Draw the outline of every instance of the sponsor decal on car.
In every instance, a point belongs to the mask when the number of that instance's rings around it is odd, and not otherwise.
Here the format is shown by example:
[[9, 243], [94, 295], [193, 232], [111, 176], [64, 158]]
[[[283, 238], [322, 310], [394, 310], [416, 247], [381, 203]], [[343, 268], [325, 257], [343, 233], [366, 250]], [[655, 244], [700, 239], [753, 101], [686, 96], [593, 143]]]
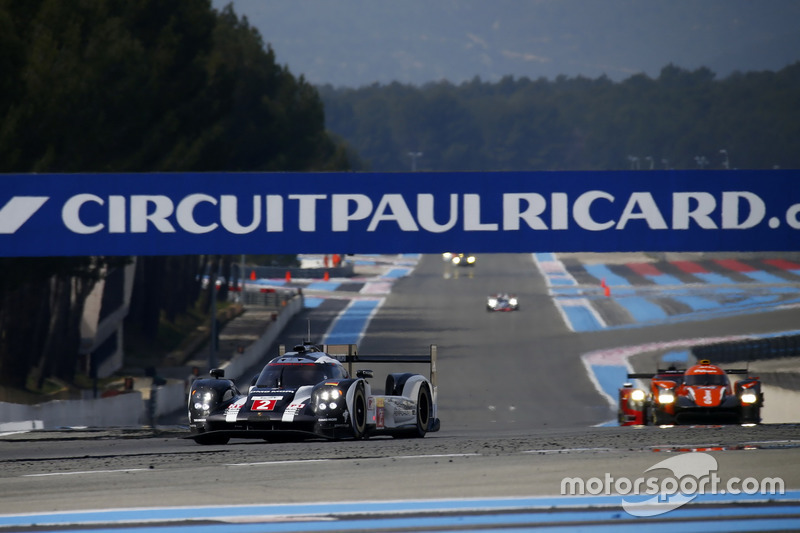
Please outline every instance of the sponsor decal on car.
[[240, 409], [245, 405], [247, 398], [243, 397], [236, 400], [232, 405], [228, 407], [225, 411], [226, 422], [235, 422]]
[[[377, 398], [376, 401], [377, 405], [376, 416], [376, 428], [380, 429], [384, 428], [385, 424], [385, 398]], [[372, 398], [369, 399], [372, 401]]]
[[292, 402], [285, 410], [281, 420], [284, 422], [292, 422], [296, 414], [302, 410], [305, 405], [304, 402]]

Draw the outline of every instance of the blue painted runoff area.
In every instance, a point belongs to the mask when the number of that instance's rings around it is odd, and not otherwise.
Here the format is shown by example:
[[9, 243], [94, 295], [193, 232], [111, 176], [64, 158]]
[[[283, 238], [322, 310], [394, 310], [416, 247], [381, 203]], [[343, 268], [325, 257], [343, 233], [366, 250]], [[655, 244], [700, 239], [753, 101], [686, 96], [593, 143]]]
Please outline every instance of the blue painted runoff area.
[[548, 276], [548, 279], [551, 285], [574, 286], [576, 282], [572, 279], [567, 277], [559, 276]]
[[320, 306], [324, 300], [324, 298], [314, 297], [304, 297], [304, 308], [316, 308]]
[[341, 287], [341, 282], [325, 281], [317, 281], [313, 282], [306, 286], [306, 289], [312, 290], [335, 291], [340, 285]]
[[551, 289], [554, 296], [578, 296], [583, 294], [587, 291], [585, 289], [573, 286], [558, 286]]
[[616, 274], [609, 269], [607, 265], [603, 264], [585, 264], [584, 267], [588, 273], [599, 280], [605, 279], [607, 285], [612, 287], [617, 286], [622, 286], [626, 287], [630, 286], [630, 282], [625, 278]]
[[341, 313], [332, 326], [327, 335], [325, 341], [326, 344], [353, 344], [357, 343], [365, 330], [370, 319], [381, 302], [380, 300], [353, 300], [349, 306]]
[[666, 294], [671, 298], [690, 307], [694, 311], [702, 311], [722, 307], [719, 302], [696, 296], [685, 295], [676, 291]]
[[412, 269], [410, 268], [394, 268], [389, 271], [381, 276], [381, 278], [395, 279], [403, 277], [409, 274]]
[[628, 370], [626, 366], [622, 365], [592, 365], [591, 367], [597, 381], [603, 391], [613, 399], [617, 399], [619, 389], [623, 383], [627, 382], [627, 376]]
[[666, 319], [668, 315], [659, 305], [643, 297], [638, 297], [626, 296], [615, 300], [630, 313], [637, 322], [643, 322]]
[[660, 274], [658, 275], [650, 275], [644, 276], [648, 279], [652, 281], [658, 285], [666, 285], [670, 286], [679, 285], [684, 285], [677, 277], [667, 274]]
[[717, 273], [709, 272], [704, 273], [693, 273], [692, 275], [696, 276], [706, 283], [714, 285], [723, 285], [736, 283], [734, 280], [724, 275]]
[[585, 305], [578, 306], [570, 305], [562, 305], [561, 307], [573, 331], [577, 332], [596, 331], [603, 328], [592, 311]]
[[759, 283], [772, 284], [786, 284], [788, 281], [780, 277], [771, 273], [763, 271], [752, 271], [750, 272], [741, 272], [745, 275], [750, 278]]
[[264, 285], [271, 286], [283, 286], [286, 284], [285, 280], [269, 279], [259, 279], [252, 281], [246, 281], [246, 284]]
[[[130, 525], [124, 531], [139, 533], [189, 531], [207, 533], [219, 531], [221, 521], [225, 521], [225, 531], [232, 533], [253, 533], [265, 531], [351, 531], [404, 529], [418, 531], [439, 529], [451, 531], [477, 528], [483, 531], [507, 531], [511, 528], [537, 527], [537, 531], [573, 531], [579, 521], [582, 530], [594, 532], [642, 531], [642, 521], [621, 509], [623, 495], [599, 495], [594, 496], [561, 496], [518, 498], [347, 502], [322, 504], [315, 502], [300, 504], [244, 505], [63, 512], [0, 516], [0, 527], [54, 527], [81, 524], [85, 526], [84, 531], [103, 532], [120, 531], [113, 526]], [[763, 501], [764, 494], [747, 495], [698, 494], [690, 503], [648, 521], [646, 530], [673, 532], [678, 522], [681, 530], [724, 531], [757, 531], [783, 529], [792, 530], [796, 525], [796, 518], [785, 518], [800, 512], [799, 491], [788, 491], [784, 494], [769, 495], [769, 504], [754, 506], [727, 505], [700, 507], [693, 504]], [[259, 523], [239, 523], [245, 517], [262, 517]], [[354, 512], [370, 518], [352, 518]], [[195, 522], [190, 525], [175, 522], [188, 520]], [[412, 513], [423, 513], [416, 516], [401, 516]], [[156, 525], [145, 522], [162, 522]]]

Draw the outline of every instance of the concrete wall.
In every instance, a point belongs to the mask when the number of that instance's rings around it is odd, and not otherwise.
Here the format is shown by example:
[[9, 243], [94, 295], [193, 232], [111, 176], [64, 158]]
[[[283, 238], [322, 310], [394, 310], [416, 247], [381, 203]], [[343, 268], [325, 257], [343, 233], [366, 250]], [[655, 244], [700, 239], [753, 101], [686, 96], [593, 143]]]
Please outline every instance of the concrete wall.
[[0, 431], [18, 431], [26, 429], [56, 429], [66, 427], [134, 427], [139, 425], [142, 411], [142, 394], [135, 391], [107, 398], [80, 400], [59, 400], [33, 405], [25, 405], [0, 402]]
[[[25, 405], [0, 402], [0, 432], [29, 430], [34, 429], [56, 429], [66, 427], [132, 427], [150, 424], [151, 417], [148, 402], [139, 390], [106, 398], [78, 400], [58, 400], [35, 405]], [[303, 309], [304, 302], [302, 296], [293, 299], [282, 309], [277, 318], [260, 338], [231, 360], [222, 365], [228, 377], [237, 378], [248, 368], [258, 361], [292, 318]], [[185, 386], [183, 381], [170, 380], [167, 384], [157, 388], [156, 417], [185, 408]]]

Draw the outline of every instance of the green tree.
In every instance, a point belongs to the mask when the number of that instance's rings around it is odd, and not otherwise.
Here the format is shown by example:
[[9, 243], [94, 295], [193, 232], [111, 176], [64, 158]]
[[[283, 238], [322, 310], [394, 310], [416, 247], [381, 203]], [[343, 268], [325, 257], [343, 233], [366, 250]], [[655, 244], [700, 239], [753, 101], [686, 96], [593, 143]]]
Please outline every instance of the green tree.
[[[65, 2], [58, 0], [0, 0], [0, 113], [0, 172], [121, 172], [239, 170], [348, 170], [354, 151], [326, 132], [324, 109], [315, 88], [276, 63], [275, 56], [255, 30], [229, 6], [217, 13], [207, 0], [162, 1], [92, 0]], [[39, 383], [52, 375], [71, 382], [77, 369], [79, 326], [85, 299], [98, 279], [124, 264], [127, 258], [85, 258], [1, 259], [0, 271], [0, 383], [21, 387], [32, 372]], [[139, 257], [128, 324], [148, 339], [156, 338], [161, 317], [171, 321], [198, 302], [202, 275], [209, 264], [213, 275], [237, 259], [226, 256]]]

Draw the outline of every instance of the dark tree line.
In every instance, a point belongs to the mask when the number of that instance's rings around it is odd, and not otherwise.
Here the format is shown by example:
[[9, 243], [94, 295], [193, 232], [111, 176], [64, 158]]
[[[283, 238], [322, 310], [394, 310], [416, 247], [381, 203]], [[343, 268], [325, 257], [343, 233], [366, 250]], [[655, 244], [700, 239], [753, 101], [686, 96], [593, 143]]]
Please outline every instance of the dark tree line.
[[442, 82], [417, 87], [396, 83], [353, 88], [318, 87], [325, 106], [328, 129], [343, 138], [374, 171], [408, 171], [413, 163], [409, 152], [422, 152], [416, 159], [417, 169], [436, 171], [504, 171], [637, 169], [662, 168], [741, 168], [759, 169], [800, 167], [800, 61], [777, 72], [739, 72], [719, 81], [707, 67], [691, 71], [671, 65], [664, 67], [656, 79], [638, 74], [618, 83], [603, 77], [597, 79], [559, 77], [554, 80], [507, 77], [493, 84], [476, 79], [459, 85]]
[[[216, 12], [207, 0], [89, 0], [69, 3], [62, 0], [0, 0], [0, 173], [203, 171], [274, 171], [349, 170], [347, 148], [326, 133], [323, 105], [315, 88], [276, 62], [275, 54], [246, 19], [238, 17], [230, 6]], [[75, 378], [80, 338], [79, 329], [85, 298], [100, 278], [127, 263], [129, 258], [94, 257], [90, 258], [0, 258], [0, 384], [22, 388], [32, 374], [40, 382], [51, 375], [70, 382]], [[231, 257], [138, 257], [135, 283], [128, 323], [152, 339], [156, 336], [161, 315], [171, 320], [199, 301], [201, 274], [229, 271]]]

